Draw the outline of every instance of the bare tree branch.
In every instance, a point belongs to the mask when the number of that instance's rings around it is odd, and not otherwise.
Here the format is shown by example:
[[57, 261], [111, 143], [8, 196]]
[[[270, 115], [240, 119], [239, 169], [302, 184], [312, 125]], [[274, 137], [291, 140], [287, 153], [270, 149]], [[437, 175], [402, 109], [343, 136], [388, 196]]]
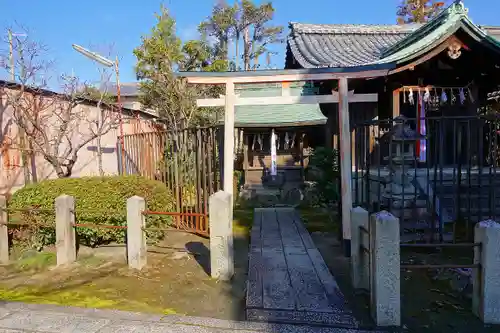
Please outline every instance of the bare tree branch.
[[[47, 89], [47, 79], [50, 75], [51, 62], [44, 60], [46, 48], [41, 44], [32, 41], [29, 37], [16, 37], [15, 46], [18, 56], [16, 60], [16, 78], [17, 86], [10, 89], [4, 89], [4, 96], [12, 111], [12, 118], [14, 123], [25, 132], [29, 142], [35, 153], [40, 154], [54, 169], [58, 177], [70, 177], [77, 161], [79, 151], [97, 138], [98, 144], [99, 171], [103, 176], [102, 159], [100, 141], [101, 137], [117, 127], [119, 118], [115, 108], [106, 99], [107, 95], [104, 91], [97, 97], [88, 95], [88, 91], [84, 89], [87, 85], [74, 76], [61, 75], [58, 81], [61, 91], [57, 93], [52, 92]], [[10, 66], [3, 62], [4, 67]], [[102, 77], [109, 78], [109, 74]]]

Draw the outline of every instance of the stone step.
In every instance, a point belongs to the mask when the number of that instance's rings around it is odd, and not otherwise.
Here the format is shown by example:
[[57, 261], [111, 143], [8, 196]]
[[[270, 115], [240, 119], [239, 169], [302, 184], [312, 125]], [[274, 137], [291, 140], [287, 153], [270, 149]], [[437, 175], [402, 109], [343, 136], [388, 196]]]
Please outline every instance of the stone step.
[[471, 184], [470, 186], [467, 184], [459, 186], [437, 184], [435, 187], [437, 192], [438, 191], [446, 193], [448, 192], [455, 193], [462, 193], [462, 191], [478, 193], [482, 193], [486, 192], [487, 193], [491, 192], [500, 193], [500, 184], [492, 183], [484, 183], [480, 184]]
[[299, 214], [294, 209], [288, 208], [254, 209], [254, 223], [252, 230], [248, 268], [246, 307], [247, 320], [267, 322], [278, 322], [290, 324], [316, 324], [326, 326], [331, 326], [355, 328], [359, 325], [353, 314], [348, 308], [344, 297], [335, 279], [331, 274], [313, 240], [301, 221]]
[[308, 311], [298, 311], [276, 310], [258, 309], [246, 308], [246, 314], [247, 320], [253, 322], [275, 323], [293, 325], [315, 325], [327, 327], [332, 327], [349, 329], [349, 332], [359, 332], [355, 329], [359, 324], [351, 313], [346, 313], [342, 311], [336, 311], [332, 313], [327, 313]]
[[466, 189], [485, 188], [489, 188], [493, 185], [496, 186], [500, 185], [500, 181], [496, 180], [483, 179], [481, 182], [477, 181], [471, 181], [470, 183], [467, 181], [462, 180], [462, 181], [459, 185], [456, 181], [454, 182], [441, 182], [437, 181], [436, 183], [437, 187], [454, 188]]
[[[489, 203], [485, 202], [480, 204], [476, 201], [464, 201], [460, 203], [460, 207], [459, 208], [462, 213], [465, 212], [469, 213], [469, 211], [471, 215], [476, 215], [480, 213], [483, 214], [490, 212], [490, 211], [494, 213], [500, 213], [500, 208], [498, 204], [492, 207], [490, 207]], [[453, 204], [444, 205], [443, 209], [444, 208], [449, 209], [447, 210], [455, 211], [456, 206], [453, 202]]]
[[[427, 207], [427, 200], [425, 199], [417, 198], [410, 201], [405, 198], [405, 201], [407, 201], [407, 207], [405, 208], [423, 208]], [[393, 203], [401, 200], [397, 198], [387, 199], [389, 198], [384, 198], [384, 199], [386, 203], [384, 204], [388, 206], [389, 202]], [[391, 205], [394, 206], [396, 205]]]
[[462, 202], [466, 202], [469, 200], [481, 200], [486, 201], [496, 199], [494, 200], [499, 199], [500, 201], [500, 193], [495, 194], [494, 196], [489, 194], [490, 193], [478, 193], [480, 194], [472, 193], [463, 193], [463, 192], [459, 194], [445, 193], [440, 195], [441, 200], [457, 200], [459, 197]]
[[[401, 233], [400, 240], [401, 243], [424, 242], [429, 242], [427, 241], [431, 240], [435, 242], [439, 242], [440, 240], [439, 233], [435, 233], [431, 235], [430, 233], [418, 232], [416, 233]], [[443, 235], [443, 242], [452, 242], [453, 240], [453, 233], [451, 232], [444, 232]]]
[[432, 225], [430, 222], [426, 221], [402, 221], [404, 222], [400, 222], [400, 228], [402, 229], [417, 230], [438, 230], [439, 226], [439, 221], [435, 221]]
[[423, 217], [428, 214], [427, 213], [427, 208], [423, 208], [413, 209], [412, 208], [406, 209], [397, 209], [391, 208], [393, 209], [387, 209], [393, 215], [401, 220], [411, 220], [418, 219], [419, 217]]

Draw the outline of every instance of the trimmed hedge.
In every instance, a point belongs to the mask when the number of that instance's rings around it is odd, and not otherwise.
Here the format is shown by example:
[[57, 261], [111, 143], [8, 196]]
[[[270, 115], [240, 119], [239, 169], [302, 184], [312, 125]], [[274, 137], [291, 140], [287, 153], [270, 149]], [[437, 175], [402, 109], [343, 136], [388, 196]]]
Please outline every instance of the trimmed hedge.
[[[45, 181], [27, 186], [15, 192], [9, 202], [9, 208], [31, 208], [54, 209], [54, 199], [63, 194], [75, 197], [76, 223], [111, 225], [122, 226], [126, 225], [126, 200], [135, 195], [145, 198], [147, 210], [166, 211], [172, 211], [174, 206], [174, 199], [172, 194], [163, 183], [137, 176], [110, 176], [102, 177], [65, 178]], [[122, 229], [86, 228], [77, 228], [78, 240], [85, 245], [93, 246], [113, 242], [124, 242], [126, 232]], [[55, 214], [30, 213], [30, 223], [41, 225], [48, 225], [52, 227], [41, 227], [36, 229], [38, 242], [41, 246], [55, 243]], [[166, 216], [147, 216], [146, 221], [148, 227], [157, 227], [164, 226], [170, 223], [172, 217]], [[149, 239], [159, 239], [163, 232], [148, 232]]]

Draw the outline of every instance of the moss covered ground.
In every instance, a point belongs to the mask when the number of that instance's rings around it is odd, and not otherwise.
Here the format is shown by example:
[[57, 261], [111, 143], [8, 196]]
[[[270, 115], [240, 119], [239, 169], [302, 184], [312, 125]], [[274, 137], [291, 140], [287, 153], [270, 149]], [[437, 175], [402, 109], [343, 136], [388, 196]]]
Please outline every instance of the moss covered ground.
[[111, 251], [105, 251], [107, 256], [101, 256], [99, 248], [79, 255], [77, 263], [64, 267], [55, 267], [56, 259], [54, 250], [49, 248], [41, 252], [30, 250], [13, 249], [11, 265], [0, 266], [0, 298], [5, 301], [18, 301], [22, 302], [124, 310], [149, 313], [205, 316], [224, 319], [243, 319], [245, 290], [247, 271], [248, 237], [253, 217], [252, 210], [235, 211], [234, 229], [235, 241], [235, 276], [231, 282], [224, 283], [211, 279], [209, 273], [209, 240], [191, 234], [176, 232], [168, 233], [163, 241], [156, 246], [148, 248], [148, 266], [141, 271], [133, 271], [128, 269], [125, 262], [125, 248], [119, 245]]

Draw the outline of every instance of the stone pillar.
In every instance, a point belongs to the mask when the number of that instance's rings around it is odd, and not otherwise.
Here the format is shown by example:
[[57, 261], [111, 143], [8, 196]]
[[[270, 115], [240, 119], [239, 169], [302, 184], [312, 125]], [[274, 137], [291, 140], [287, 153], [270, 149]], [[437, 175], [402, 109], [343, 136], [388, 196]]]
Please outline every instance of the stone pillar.
[[75, 208], [75, 202], [74, 197], [66, 195], [61, 195], [55, 199], [55, 205], [56, 237], [57, 265], [58, 266], [72, 263], [76, 261], [76, 240], [74, 223], [75, 225], [75, 216], [74, 212]]
[[141, 270], [147, 263], [147, 254], [146, 233], [143, 229], [145, 226], [145, 216], [142, 214], [145, 209], [145, 202], [144, 198], [137, 196], [133, 196], [127, 200], [127, 259], [129, 268]]
[[486, 324], [500, 324], [500, 224], [492, 220], [488, 220], [477, 223], [475, 227], [475, 243], [481, 243], [481, 247], [474, 248], [474, 264], [480, 264], [480, 269], [474, 269], [473, 280], [473, 312]]
[[370, 245], [371, 277], [370, 293], [372, 317], [378, 326], [400, 326], [401, 322], [400, 279], [400, 244], [399, 219], [386, 211], [370, 215]]
[[0, 264], [9, 264], [9, 244], [8, 227], [7, 222], [8, 224], [8, 212], [6, 211], [7, 207], [7, 200], [5, 196], [0, 196]]
[[351, 276], [353, 287], [356, 289], [362, 289], [369, 290], [369, 254], [362, 250], [361, 247], [369, 248], [369, 235], [359, 227], [363, 227], [367, 231], [369, 227], [369, 213], [364, 209], [360, 207], [357, 207], [351, 210], [351, 225], [352, 229], [351, 240]]
[[230, 280], [234, 274], [233, 243], [232, 212], [232, 195], [224, 191], [219, 191], [210, 196], [209, 201], [209, 216], [210, 238], [210, 251], [211, 273], [211, 277], [219, 280], [226, 281]]

